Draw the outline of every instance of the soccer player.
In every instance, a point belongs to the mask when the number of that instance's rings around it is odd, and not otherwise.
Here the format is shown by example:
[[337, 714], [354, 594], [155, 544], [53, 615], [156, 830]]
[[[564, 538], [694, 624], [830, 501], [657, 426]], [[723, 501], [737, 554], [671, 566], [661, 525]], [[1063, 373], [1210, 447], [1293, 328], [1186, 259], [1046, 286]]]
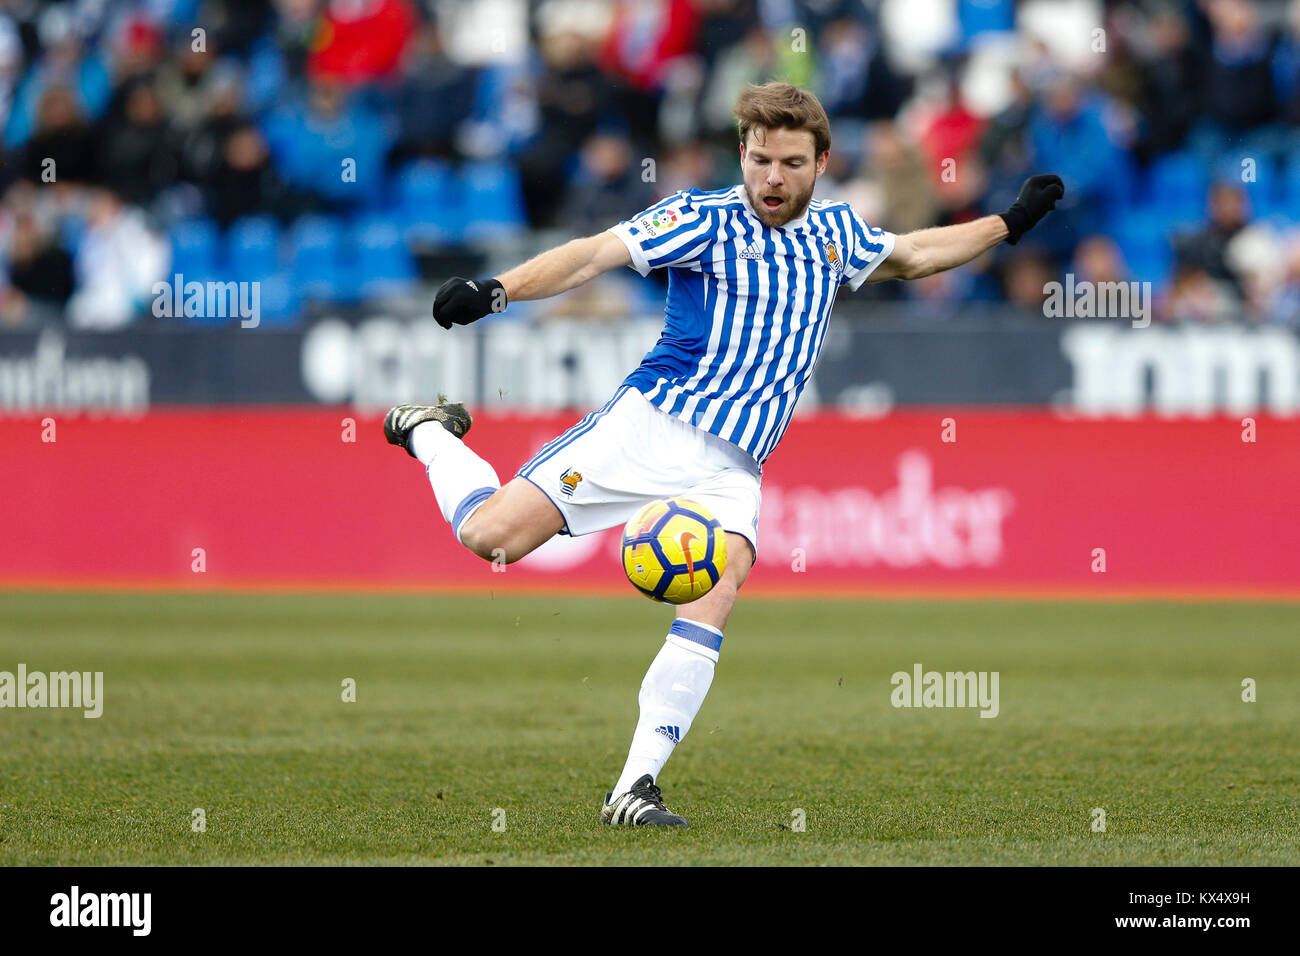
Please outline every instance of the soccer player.
[[504, 487], [492, 466], [463, 443], [472, 421], [463, 404], [398, 405], [385, 416], [385, 436], [424, 464], [439, 506], [460, 543], [484, 559], [515, 562], [557, 534], [581, 535], [625, 523], [643, 504], [678, 494], [709, 508], [725, 530], [728, 559], [724, 576], [703, 598], [678, 607], [674, 621], [639, 690], [639, 713], [626, 764], [601, 808], [600, 821], [615, 825], [687, 826], [687, 820], [667, 809], [656, 781], [671, 753], [687, 734], [711, 684], [729, 615], [757, 554], [762, 464], [778, 445], [820, 351], [838, 287], [892, 279], [915, 279], [960, 266], [1001, 242], [1017, 243], [1064, 195], [1057, 175], [1033, 175], [1008, 210], [969, 222], [898, 235], [868, 225], [848, 204], [812, 199], [817, 179], [825, 170], [831, 141], [828, 117], [815, 95], [787, 83], [746, 88], [736, 104], [742, 184], [719, 191], [684, 190], [598, 235], [572, 240], [492, 279], [450, 279], [437, 291], [432, 315], [444, 329], [469, 324], [516, 301], [556, 296], [614, 268], [669, 269], [665, 328], [658, 342], [605, 405], [541, 448]]

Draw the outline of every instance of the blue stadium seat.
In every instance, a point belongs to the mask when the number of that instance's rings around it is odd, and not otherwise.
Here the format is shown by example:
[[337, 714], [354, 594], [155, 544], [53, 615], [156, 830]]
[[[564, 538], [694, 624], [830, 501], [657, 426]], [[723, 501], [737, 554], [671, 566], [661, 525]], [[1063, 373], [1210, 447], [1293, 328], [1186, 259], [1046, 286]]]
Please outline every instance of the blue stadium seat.
[[1138, 169], [1130, 153], [1117, 153], [1110, 174], [1103, 186], [1103, 196], [1109, 212], [1113, 214], [1132, 208], [1141, 196], [1138, 181]]
[[242, 218], [234, 222], [229, 228], [226, 239], [227, 261], [229, 268], [229, 278], [238, 281], [255, 281], [263, 279], [277, 271], [280, 227], [271, 216], [257, 215]]
[[354, 282], [360, 295], [369, 298], [397, 293], [410, 288], [417, 281], [417, 269], [413, 258], [403, 239], [401, 230], [389, 220], [376, 218], [361, 221], [355, 227], [352, 236], [355, 255], [352, 260], [355, 264]]
[[1293, 221], [1300, 222], [1300, 154], [1289, 158], [1283, 167], [1281, 180], [1278, 184], [1278, 193], [1280, 209], [1278, 211]]
[[453, 244], [460, 241], [464, 231], [463, 194], [456, 182], [449, 164], [442, 161], [425, 159], [410, 163], [399, 172], [397, 186], [397, 207], [394, 211], [408, 241]]
[[1166, 281], [1172, 269], [1173, 258], [1172, 239], [1174, 229], [1159, 211], [1147, 212], [1136, 211], [1120, 217], [1116, 222], [1114, 237], [1124, 255], [1133, 279], [1158, 283]]
[[351, 284], [344, 278], [344, 232], [342, 224], [334, 217], [311, 215], [298, 219], [292, 227], [290, 240], [292, 280], [297, 294], [305, 298], [325, 300], [345, 298]]
[[172, 252], [171, 273], [181, 273], [189, 280], [206, 281], [220, 279], [221, 263], [219, 232], [215, 222], [210, 219], [200, 218], [180, 221], [172, 226], [170, 233]]
[[[214, 221], [204, 218], [182, 220], [170, 228], [172, 259], [167, 281], [174, 284], [177, 274], [181, 277], [182, 288], [180, 292], [182, 311], [174, 317], [190, 325], [226, 325], [234, 320], [229, 316], [219, 314], [223, 310], [211, 309], [206, 296], [206, 283], [229, 281], [228, 271], [223, 266], [219, 231]], [[197, 315], [185, 315], [183, 309], [186, 293], [185, 286], [192, 282], [205, 283], [204, 305]]]
[[257, 38], [250, 44], [246, 59], [247, 70], [244, 86], [245, 105], [255, 116], [271, 109], [285, 94], [285, 88], [288, 84], [284, 55], [271, 32]]
[[280, 270], [261, 279], [259, 284], [260, 326], [285, 326], [295, 324], [300, 316], [301, 300], [288, 270]]
[[471, 241], [486, 240], [517, 232], [525, 228], [522, 190], [518, 174], [513, 166], [504, 162], [476, 161], [467, 163], [460, 176], [461, 188], [466, 210], [465, 237]]
[[1193, 220], [1198, 221], [1204, 217], [1209, 181], [1209, 173], [1202, 161], [1189, 151], [1178, 151], [1165, 154], [1153, 160], [1148, 171], [1148, 200], [1152, 207], [1159, 209], [1166, 216], [1179, 221]]
[[1013, 0], [958, 0], [957, 7], [958, 20], [963, 38], [968, 39], [982, 33], [991, 32], [1007, 32], [1015, 30], [1015, 5]]

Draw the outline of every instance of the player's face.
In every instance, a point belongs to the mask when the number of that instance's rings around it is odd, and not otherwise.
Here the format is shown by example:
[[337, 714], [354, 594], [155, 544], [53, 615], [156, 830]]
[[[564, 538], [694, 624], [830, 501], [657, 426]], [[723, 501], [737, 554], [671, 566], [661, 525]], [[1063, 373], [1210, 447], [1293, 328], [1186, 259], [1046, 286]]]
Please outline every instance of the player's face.
[[803, 215], [812, 197], [816, 180], [825, 170], [828, 154], [816, 155], [813, 134], [806, 130], [772, 129], [750, 129], [746, 142], [740, 145], [741, 163], [744, 182], [751, 206], [765, 225], [775, 228]]

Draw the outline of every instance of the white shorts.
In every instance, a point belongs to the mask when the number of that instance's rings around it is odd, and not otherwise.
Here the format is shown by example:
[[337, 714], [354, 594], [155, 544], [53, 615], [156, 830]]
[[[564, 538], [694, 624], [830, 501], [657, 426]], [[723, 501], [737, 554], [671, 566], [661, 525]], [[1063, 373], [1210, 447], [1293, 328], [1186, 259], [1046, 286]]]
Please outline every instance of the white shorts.
[[622, 385], [608, 403], [547, 444], [516, 473], [539, 487], [559, 510], [566, 524], [562, 534], [577, 536], [624, 524], [644, 505], [658, 498], [681, 496], [695, 501], [713, 513], [725, 531], [745, 536], [757, 554], [757, 528], [761, 499], [761, 472], [756, 460], [733, 444], [655, 407], [635, 387]]

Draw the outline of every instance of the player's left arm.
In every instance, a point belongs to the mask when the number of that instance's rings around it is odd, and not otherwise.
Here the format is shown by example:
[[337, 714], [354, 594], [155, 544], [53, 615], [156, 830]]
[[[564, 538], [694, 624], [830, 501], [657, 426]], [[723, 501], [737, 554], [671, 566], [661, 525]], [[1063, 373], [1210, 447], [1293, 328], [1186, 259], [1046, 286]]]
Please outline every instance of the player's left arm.
[[1004, 213], [950, 226], [926, 229], [898, 236], [889, 255], [867, 278], [867, 283], [895, 279], [917, 279], [963, 265], [1005, 240], [1014, 245], [1053, 208], [1064, 192], [1063, 183], [1057, 175], [1045, 174], [1031, 177], [1025, 182], [1015, 203]]

